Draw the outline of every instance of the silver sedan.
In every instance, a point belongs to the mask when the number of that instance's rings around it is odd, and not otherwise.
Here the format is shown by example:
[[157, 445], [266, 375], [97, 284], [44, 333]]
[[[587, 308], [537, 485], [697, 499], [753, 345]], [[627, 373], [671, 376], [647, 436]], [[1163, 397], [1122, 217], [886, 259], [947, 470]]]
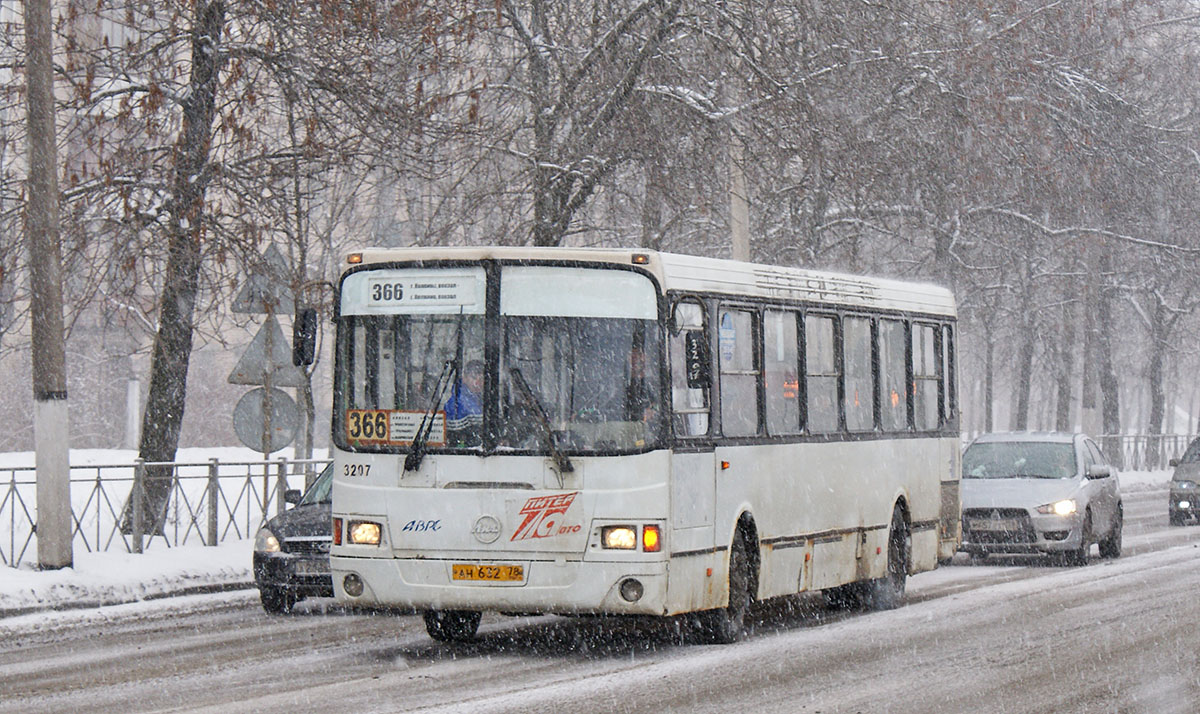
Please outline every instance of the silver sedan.
[[1086, 565], [1092, 544], [1098, 544], [1101, 557], [1114, 558], [1120, 557], [1123, 520], [1123, 511], [1117, 473], [1091, 439], [1081, 433], [1036, 433], [1024, 432], [980, 435], [964, 452], [962, 488], [963, 540], [960, 549], [980, 559], [991, 553], [1059, 553], [1071, 564]]

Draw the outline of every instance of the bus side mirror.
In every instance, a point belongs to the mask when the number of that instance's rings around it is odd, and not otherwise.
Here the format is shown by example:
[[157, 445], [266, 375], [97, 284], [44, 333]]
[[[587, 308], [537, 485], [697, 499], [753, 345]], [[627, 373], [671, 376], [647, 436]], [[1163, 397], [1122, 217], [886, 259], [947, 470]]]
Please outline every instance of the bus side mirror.
[[685, 333], [685, 362], [687, 387], [694, 389], [705, 389], [711, 384], [711, 369], [707, 345], [703, 331], [697, 330], [690, 330]]
[[293, 324], [293, 345], [292, 358], [294, 366], [307, 366], [312, 364], [315, 360], [316, 340], [318, 324], [317, 310], [313, 308], [303, 308], [296, 314]]

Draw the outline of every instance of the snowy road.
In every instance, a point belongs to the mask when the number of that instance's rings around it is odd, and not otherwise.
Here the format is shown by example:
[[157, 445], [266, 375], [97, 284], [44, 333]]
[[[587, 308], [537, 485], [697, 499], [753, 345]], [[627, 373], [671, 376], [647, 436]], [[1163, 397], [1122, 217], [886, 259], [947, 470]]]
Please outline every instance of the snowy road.
[[847, 613], [824, 610], [819, 597], [807, 596], [761, 608], [753, 634], [736, 646], [703, 646], [681, 642], [673, 629], [562, 618], [486, 618], [478, 643], [456, 647], [431, 642], [417, 617], [321, 613], [321, 603], [304, 603], [293, 617], [267, 617], [250, 594], [182, 598], [124, 611], [65, 613], [29, 624], [0, 622], [0, 712], [54, 711], [385, 711], [550, 712], [598, 711], [763, 712], [1193, 712], [1200, 697], [1200, 601], [1200, 527], [1168, 528], [1163, 491], [1126, 494], [1125, 557], [1076, 569], [1016, 558], [948, 567], [910, 579], [909, 605], [887, 613]]

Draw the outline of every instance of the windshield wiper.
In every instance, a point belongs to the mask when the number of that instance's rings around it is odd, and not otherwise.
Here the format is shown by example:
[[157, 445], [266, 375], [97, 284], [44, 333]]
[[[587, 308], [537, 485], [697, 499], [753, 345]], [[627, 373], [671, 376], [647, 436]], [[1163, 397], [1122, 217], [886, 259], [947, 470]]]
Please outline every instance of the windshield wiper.
[[538, 422], [544, 433], [547, 448], [550, 452], [557, 468], [560, 483], [562, 487], [562, 474], [574, 472], [574, 468], [568, 457], [558, 446], [555, 434], [547, 413], [517, 368], [513, 367], [509, 369], [510, 378], [522, 394], [523, 399], [530, 405], [538, 418]]
[[435, 385], [432, 398], [431, 404], [423, 414], [404, 462], [404, 472], [413, 471], [419, 468], [425, 452], [425, 448], [432, 429], [437, 408], [442, 402], [442, 394], [445, 388], [451, 384], [458, 371], [457, 360], [452, 359], [446, 361]]
[[[432, 402], [423, 415], [405, 460], [404, 467], [405, 472], [417, 470], [420, 466], [438, 407], [443, 402], [443, 390], [454, 384], [456, 403], [458, 398], [458, 383], [462, 370], [463, 346], [463, 323], [465, 315], [461, 306], [455, 328], [455, 353], [452, 359], [446, 361], [434, 389]], [[429, 332], [432, 339], [433, 330]]]

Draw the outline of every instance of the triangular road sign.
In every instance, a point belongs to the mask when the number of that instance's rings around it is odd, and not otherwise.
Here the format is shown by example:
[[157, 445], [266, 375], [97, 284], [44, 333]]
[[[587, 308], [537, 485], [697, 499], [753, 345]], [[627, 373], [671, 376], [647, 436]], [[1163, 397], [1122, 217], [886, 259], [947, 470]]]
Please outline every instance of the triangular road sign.
[[228, 382], [232, 384], [257, 385], [266, 385], [269, 377], [270, 386], [281, 387], [301, 387], [305, 376], [292, 362], [292, 348], [274, 316], [270, 315], [262, 326], [228, 377]]
[[234, 313], [294, 314], [295, 310], [293, 294], [289, 285], [292, 277], [290, 264], [284, 255], [272, 243], [264, 252], [260, 262], [251, 267], [246, 281], [234, 299], [231, 308]]

